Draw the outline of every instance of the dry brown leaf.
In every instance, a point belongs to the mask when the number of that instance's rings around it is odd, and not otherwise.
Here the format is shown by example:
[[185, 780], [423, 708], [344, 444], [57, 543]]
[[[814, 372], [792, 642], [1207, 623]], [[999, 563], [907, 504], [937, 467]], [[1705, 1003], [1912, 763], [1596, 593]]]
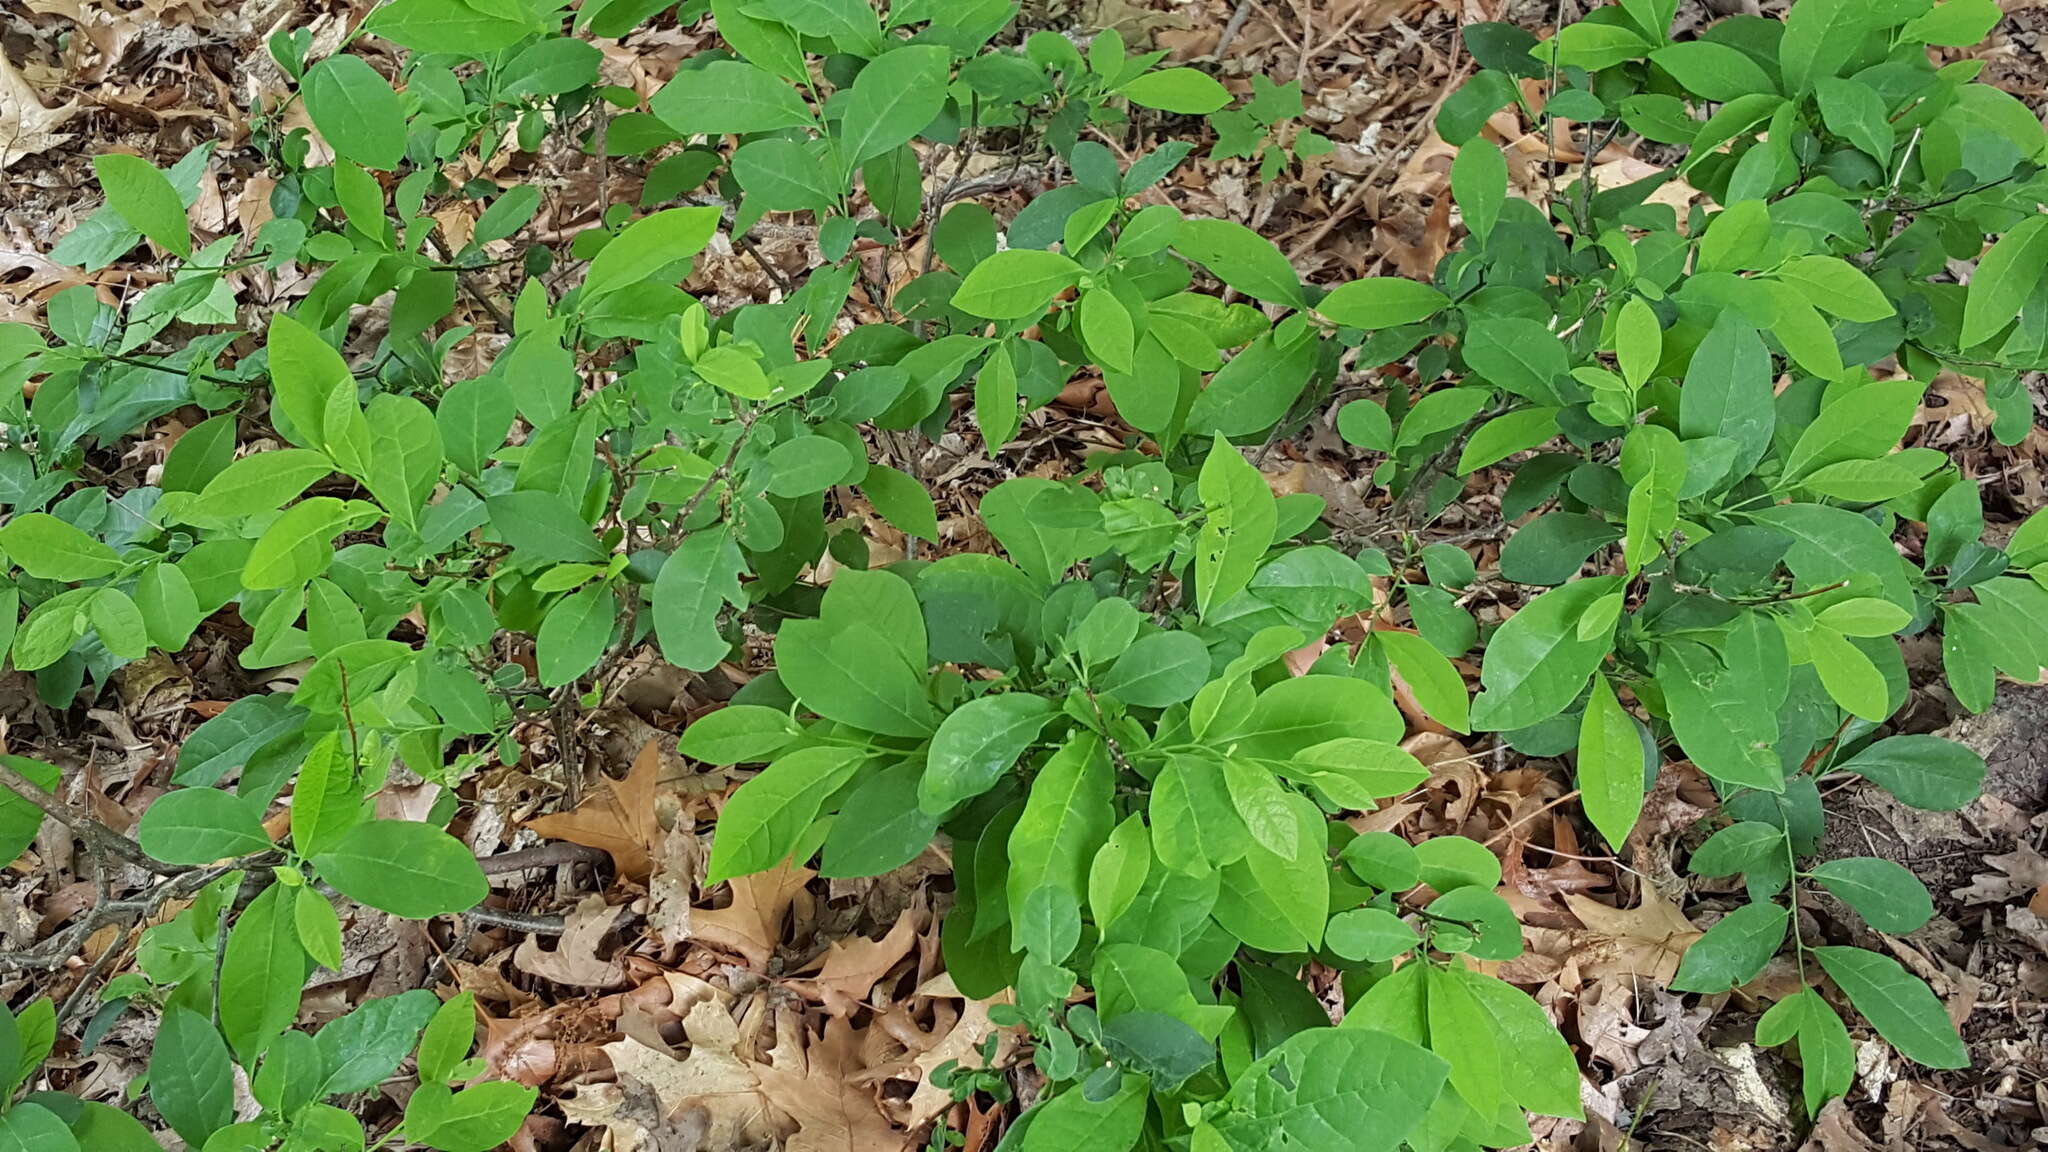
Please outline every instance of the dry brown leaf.
[[656, 813], [656, 787], [664, 759], [660, 744], [650, 740], [641, 748], [625, 780], [604, 782], [570, 812], [549, 814], [527, 821], [525, 826], [543, 837], [565, 840], [609, 852], [623, 877], [644, 881], [650, 873], [653, 852], [662, 835]]
[[764, 969], [781, 937], [781, 923], [793, 900], [816, 873], [787, 863], [772, 869], [730, 880], [732, 902], [724, 908], [692, 911], [687, 938], [703, 944], [730, 949], [743, 955], [756, 970]]
[[785, 1052], [779, 1044], [768, 1065], [753, 1068], [766, 1098], [795, 1121], [799, 1130], [784, 1145], [786, 1152], [885, 1152], [905, 1146], [907, 1134], [896, 1129], [882, 1113], [872, 1092], [862, 1087], [857, 1076], [864, 1070], [860, 1060], [861, 1037], [846, 1018], [828, 1019], [822, 1036], [797, 1050]]
[[601, 895], [591, 895], [583, 900], [565, 919], [565, 929], [553, 949], [542, 948], [537, 936], [529, 936], [519, 944], [514, 953], [514, 963], [522, 970], [560, 984], [609, 989], [625, 983], [623, 966], [618, 958], [600, 959], [597, 954], [601, 941], [624, 910], [624, 906], [607, 907]]
[[1617, 976], [1642, 976], [1662, 984], [1674, 978], [1685, 949], [1701, 935], [1678, 907], [1655, 889], [1646, 886], [1640, 907], [1619, 910], [1577, 893], [1567, 893], [1562, 899], [1587, 930], [1570, 935], [1569, 958], [1586, 980]]
[[630, 1038], [601, 1046], [619, 1075], [651, 1087], [660, 1103], [662, 1116], [672, 1121], [687, 1109], [703, 1108], [709, 1121], [701, 1148], [737, 1148], [763, 1142], [781, 1134], [761, 1092], [754, 1066], [739, 1053], [740, 1032], [728, 1009], [709, 999], [695, 1005], [684, 1019], [684, 1029], [690, 1044], [689, 1054], [681, 1060]]
[[858, 936], [833, 941], [823, 956], [815, 963], [819, 974], [812, 979], [791, 982], [797, 990], [822, 1002], [828, 1012], [837, 1017], [847, 1017], [866, 1000], [872, 988], [914, 948], [917, 940], [916, 917], [910, 909], [904, 909], [886, 936], [876, 939]]
[[7, 59], [4, 53], [0, 53], [0, 171], [16, 160], [57, 147], [70, 139], [70, 134], [60, 134], [54, 131], [80, 111], [75, 101], [53, 109], [45, 106], [36, 92]]

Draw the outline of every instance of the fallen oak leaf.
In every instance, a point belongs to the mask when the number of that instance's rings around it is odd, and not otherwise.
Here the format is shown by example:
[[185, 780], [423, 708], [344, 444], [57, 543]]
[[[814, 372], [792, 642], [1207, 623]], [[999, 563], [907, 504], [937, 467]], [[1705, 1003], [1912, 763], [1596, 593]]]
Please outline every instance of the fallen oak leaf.
[[915, 917], [910, 909], [901, 913], [889, 932], [879, 939], [856, 936], [831, 942], [824, 954], [811, 965], [819, 973], [810, 979], [790, 982], [799, 993], [819, 1000], [834, 1017], [847, 1017], [867, 998], [874, 985], [912, 951], [917, 941]]
[[660, 745], [651, 739], [641, 748], [624, 780], [604, 782], [571, 811], [546, 815], [526, 821], [524, 826], [542, 837], [566, 840], [610, 853], [622, 877], [644, 882], [651, 872], [654, 852], [663, 834], [656, 815], [656, 790], [664, 758]]
[[904, 1147], [909, 1137], [885, 1118], [873, 1093], [861, 1087], [857, 1077], [864, 1069], [860, 1059], [861, 1037], [846, 1017], [828, 1018], [822, 1037], [813, 1039], [798, 1025], [799, 1040], [810, 1040], [799, 1049], [786, 1052], [779, 1043], [768, 1065], [756, 1065], [753, 1070], [767, 1099], [798, 1124], [798, 1131], [785, 1143], [785, 1152], [883, 1152]]

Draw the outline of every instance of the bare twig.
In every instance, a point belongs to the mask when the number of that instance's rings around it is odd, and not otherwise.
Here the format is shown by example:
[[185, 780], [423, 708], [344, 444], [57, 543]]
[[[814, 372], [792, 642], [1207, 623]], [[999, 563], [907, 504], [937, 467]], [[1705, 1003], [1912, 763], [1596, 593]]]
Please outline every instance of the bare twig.
[[0, 784], [73, 832], [95, 849], [160, 875], [176, 875], [185, 870], [163, 865], [149, 858], [134, 841], [114, 831], [95, 818], [69, 805], [50, 792], [45, 791], [11, 767], [0, 763]]

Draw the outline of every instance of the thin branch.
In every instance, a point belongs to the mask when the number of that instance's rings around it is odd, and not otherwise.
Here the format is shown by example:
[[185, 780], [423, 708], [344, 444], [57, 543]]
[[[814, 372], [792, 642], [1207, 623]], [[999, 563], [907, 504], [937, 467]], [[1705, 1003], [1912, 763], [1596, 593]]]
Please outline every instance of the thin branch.
[[133, 840], [114, 831], [95, 818], [69, 805], [50, 792], [45, 791], [11, 767], [0, 762], [0, 784], [73, 832], [97, 850], [160, 875], [179, 875], [186, 869], [170, 867], [151, 860]]

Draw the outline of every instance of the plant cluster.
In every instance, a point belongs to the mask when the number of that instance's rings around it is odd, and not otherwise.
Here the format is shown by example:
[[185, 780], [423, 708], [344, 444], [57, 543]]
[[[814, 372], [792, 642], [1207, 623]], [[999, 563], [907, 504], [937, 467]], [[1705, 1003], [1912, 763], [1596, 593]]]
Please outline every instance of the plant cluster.
[[[186, 219], [206, 150], [166, 171], [115, 153], [94, 162], [107, 201], [57, 248], [58, 259], [102, 267], [147, 240], [173, 261], [169, 277], [115, 309], [76, 287], [49, 301], [48, 331], [0, 326], [5, 650], [54, 708], [213, 621], [233, 620], [244, 669], [304, 666], [294, 691], [244, 697], [194, 731], [132, 841], [85, 838], [192, 903], [142, 934], [139, 969], [104, 989], [109, 1006], [162, 1013], [145, 1095], [195, 1149], [362, 1149], [359, 1121], [326, 1101], [374, 1086], [415, 1050], [422, 1082], [392, 1139], [458, 1152], [503, 1141], [534, 1099], [467, 1060], [471, 1005], [418, 992], [366, 1004], [313, 1034], [292, 1028], [307, 972], [341, 964], [336, 896], [411, 918], [468, 912], [487, 892], [471, 852], [446, 831], [463, 777], [493, 757], [517, 759], [512, 725], [597, 702], [619, 658], [650, 641], [670, 664], [700, 672], [732, 657], [748, 629], [774, 634], [774, 669], [682, 733], [681, 753], [710, 765], [761, 764], [717, 821], [707, 883], [815, 857], [824, 876], [877, 875], [949, 842], [956, 890], [942, 938], [953, 981], [1028, 1033], [1046, 1089], [1004, 1148], [1448, 1149], [1525, 1143], [1528, 1113], [1579, 1116], [1579, 1068], [1542, 1007], [1484, 969], [1523, 947], [1495, 856], [1473, 840], [1358, 834], [1342, 819], [1423, 782], [1390, 693], [1396, 675], [1436, 723], [1572, 763], [1588, 820], [1619, 852], [1666, 757], [1691, 761], [1720, 791], [1727, 823], [1691, 855], [1694, 873], [1744, 875], [1749, 899], [1689, 949], [1675, 987], [1711, 993], [1748, 981], [1789, 944], [1809, 984], [1764, 1014], [1759, 1040], [1797, 1045], [1810, 1110], [1850, 1087], [1854, 1063], [1843, 1003], [1915, 1062], [1956, 1068], [1965, 1051], [1928, 987], [1884, 954], [1809, 939], [1799, 900], [1817, 884], [1885, 933], [1916, 929], [1932, 907], [1910, 872], [1875, 858], [1819, 862], [1822, 774], [1856, 773], [1918, 808], [1957, 809], [1975, 796], [1984, 763], [1962, 746], [1887, 728], [1909, 690], [1897, 637], [1938, 630], [1950, 692], [1970, 710], [2048, 661], [2048, 518], [1989, 543], [1980, 486], [1938, 450], [1899, 447], [1935, 373], [1979, 377], [2008, 443], [2031, 425], [2020, 371], [2048, 365], [2048, 136], [2025, 106], [1926, 49], [1977, 43], [2000, 16], [1992, 0], [1798, 0], [1784, 21], [1739, 15], [1672, 42], [1673, 0], [1623, 0], [1544, 40], [1499, 23], [1464, 30], [1479, 70], [1441, 110], [1465, 240], [1426, 283], [1389, 277], [1313, 287], [1258, 233], [1147, 196], [1193, 149], [1173, 142], [1122, 164], [1104, 143], [1134, 113], [1211, 117], [1218, 155], [1254, 156], [1267, 174], [1328, 144], [1294, 126], [1299, 89], [1264, 85], [1239, 108], [1213, 78], [1099, 34], [1085, 50], [1048, 31], [1014, 41], [1014, 0], [690, 0], [677, 18], [713, 17], [726, 49], [695, 55], [649, 100], [599, 80], [600, 52], [572, 34], [624, 35], [671, 0], [552, 3], [392, 0], [362, 30], [410, 49], [397, 87], [354, 55], [309, 62], [303, 33], [271, 43], [321, 138], [263, 117], [256, 140], [277, 178], [269, 223], [196, 249]], [[871, 566], [858, 526], [834, 515], [849, 490], [909, 537], [938, 542], [934, 498], [891, 446], [968, 412], [992, 456], [1078, 373], [1099, 373], [1131, 436], [1072, 479], [1005, 479], [978, 509], [1003, 551]], [[645, 169], [644, 192], [566, 245], [582, 276], [550, 292], [551, 248], [523, 245], [517, 296], [502, 303], [476, 277], [535, 217], [540, 190], [461, 175], [553, 135]], [[1311, 495], [1276, 496], [1239, 448], [1290, 434], [1346, 397], [1335, 424], [1410, 520], [1365, 547]], [[46, 1002], [0, 1021], [0, 1133], [35, 1149], [155, 1147], [117, 1110], [19, 1089], [51, 1046], [58, 1013]], [[769, 212], [815, 223], [820, 264], [777, 300], [713, 313], [678, 286], [714, 236], [744, 237]], [[1483, 470], [1510, 469], [1499, 577], [1532, 593], [1506, 622], [1484, 629], [1460, 602], [1472, 559], [1410, 533]], [[1508, 162], [1480, 128], [1506, 105], [1590, 157], [1623, 135], [1670, 155], [1658, 176], [1615, 187], [1548, 165], [1542, 202], [1511, 196]], [[214, 415], [182, 435], [150, 486], [98, 484], [92, 457], [148, 422], [193, 405]], [[318, 271], [312, 291], [248, 342], [224, 276], [253, 263]], [[1067, 179], [999, 223], [964, 172], [977, 150], [1006, 150]], [[7, 757], [0, 856], [19, 855], [55, 802], [55, 767]], [[443, 384], [458, 292], [501, 319], [511, 342], [482, 375]], [[429, 821], [374, 819], [372, 799], [397, 763], [450, 788]], [[860, 251], [920, 244], [922, 271], [891, 294], [869, 282]], [[1369, 630], [1295, 676], [1284, 658], [1355, 615]], [[389, 314], [374, 357], [352, 364], [341, 351], [365, 305]], [[1339, 976], [1341, 1024], [1298, 978], [1310, 960]], [[437, 207], [482, 207], [464, 243], [438, 234]], [[848, 325], [855, 291], [900, 320]], [[237, 1067], [264, 1111], [234, 1123]], [[1679, 180], [1701, 194], [1683, 213], [1652, 195]], [[1472, 698], [1453, 659], [1480, 667]], [[289, 804], [281, 842], [262, 820]]]

